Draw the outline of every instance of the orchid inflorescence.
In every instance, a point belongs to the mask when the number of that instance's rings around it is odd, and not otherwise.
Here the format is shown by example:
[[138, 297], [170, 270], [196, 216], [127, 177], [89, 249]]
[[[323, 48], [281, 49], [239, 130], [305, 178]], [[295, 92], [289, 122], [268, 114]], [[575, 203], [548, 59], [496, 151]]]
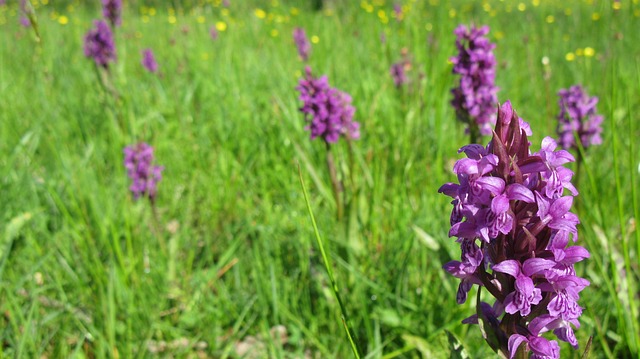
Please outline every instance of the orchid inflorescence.
[[590, 97], [581, 86], [573, 86], [567, 89], [562, 89], [558, 92], [560, 112], [558, 116], [559, 123], [557, 129], [559, 137], [558, 142], [561, 147], [565, 149], [578, 149], [578, 144], [575, 136], [576, 134], [581, 146], [585, 149], [593, 145], [599, 145], [602, 141], [601, 137], [603, 116], [596, 114], [596, 106], [598, 102], [598, 97]]
[[162, 172], [165, 167], [153, 165], [154, 159], [154, 151], [153, 147], [146, 143], [142, 142], [135, 145], [125, 147], [124, 151], [124, 164], [128, 175], [131, 179], [133, 183], [129, 188], [135, 200], [147, 196], [153, 204], [155, 200], [157, 191], [157, 184], [162, 178]]
[[311, 45], [303, 28], [294, 28], [293, 37], [300, 59], [304, 62], [307, 62], [308, 60], [311, 49]]
[[113, 34], [108, 24], [102, 20], [96, 20], [94, 23], [94, 28], [88, 31], [84, 38], [84, 53], [87, 58], [91, 58], [95, 61], [96, 65], [104, 68], [108, 68], [109, 64], [116, 61], [116, 49]]
[[495, 85], [495, 73], [496, 61], [493, 52], [495, 45], [485, 38], [489, 31], [488, 26], [478, 27], [472, 26], [468, 28], [462, 24], [453, 32], [457, 36], [456, 43], [458, 55], [449, 59], [453, 64], [453, 73], [461, 76], [458, 86], [452, 89], [453, 99], [451, 103], [455, 110], [458, 119], [469, 126], [468, 130], [473, 133], [477, 129], [481, 135], [490, 135], [494, 123], [495, 107], [497, 103], [497, 93], [498, 89]]
[[142, 52], [142, 58], [141, 63], [145, 69], [151, 73], [157, 73], [159, 69], [159, 67], [154, 55], [153, 51], [150, 49], [144, 49]]
[[304, 103], [300, 111], [305, 114], [305, 119], [309, 124], [306, 129], [310, 130], [312, 139], [320, 137], [328, 143], [336, 143], [341, 136], [345, 136], [349, 139], [358, 139], [360, 136], [359, 127], [359, 123], [353, 120], [355, 109], [351, 104], [352, 100], [348, 94], [330, 86], [327, 77], [323, 76], [319, 78], [313, 77], [310, 66], [305, 68], [305, 77], [300, 80], [299, 84], [296, 88], [300, 93], [299, 99]]
[[578, 328], [582, 309], [578, 304], [579, 292], [589, 285], [588, 281], [576, 275], [574, 264], [591, 256], [585, 248], [575, 245], [567, 247], [570, 238], [574, 242], [578, 239], [577, 226], [580, 219], [570, 211], [577, 189], [570, 183], [574, 172], [562, 166], [575, 160], [566, 150], [556, 150], [556, 142], [548, 136], [543, 139], [540, 151], [531, 154], [528, 137], [532, 134], [530, 126], [516, 114], [510, 103], [506, 102], [499, 108], [493, 138], [486, 147], [476, 144], [466, 145], [459, 150], [468, 156], [455, 162], [454, 169], [460, 183], [446, 183], [438, 191], [453, 198], [453, 208], [450, 219], [451, 227], [449, 235], [457, 238], [462, 250], [461, 261], [452, 261], [444, 265], [445, 270], [461, 280], [457, 295], [457, 303], [464, 303], [473, 284], [486, 289], [495, 299], [493, 305], [481, 301], [478, 293], [477, 314], [465, 320], [464, 323], [479, 323], [488, 333], [487, 340], [493, 349], [512, 358], [518, 353], [532, 352], [532, 358], [559, 358], [559, 344], [540, 335], [551, 330], [558, 339], [570, 343], [575, 349], [579, 346], [572, 327]]

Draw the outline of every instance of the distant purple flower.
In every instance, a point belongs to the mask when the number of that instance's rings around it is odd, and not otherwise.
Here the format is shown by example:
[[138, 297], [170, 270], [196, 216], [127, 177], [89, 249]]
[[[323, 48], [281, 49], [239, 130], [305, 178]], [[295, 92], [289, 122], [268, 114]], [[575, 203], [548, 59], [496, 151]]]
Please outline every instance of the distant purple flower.
[[94, 23], [94, 28], [88, 31], [84, 38], [84, 53], [86, 57], [94, 59], [96, 65], [106, 68], [108, 68], [109, 63], [116, 61], [116, 50], [112, 31], [105, 21], [101, 20], [96, 20]]
[[559, 123], [557, 129], [559, 137], [558, 142], [563, 149], [578, 149], [574, 134], [577, 135], [583, 148], [587, 148], [593, 145], [599, 145], [602, 141], [601, 137], [603, 117], [596, 113], [597, 97], [589, 97], [581, 86], [573, 86], [568, 89], [562, 89], [558, 92], [560, 112], [558, 116]]
[[393, 4], [393, 8], [394, 16], [398, 21], [401, 21], [403, 17], [403, 13], [401, 4], [397, 2]]
[[295, 28], [293, 34], [293, 38], [298, 51], [300, 58], [305, 62], [308, 60], [309, 54], [311, 50], [311, 46], [309, 41], [303, 28]]
[[103, 12], [103, 16], [109, 23], [113, 27], [120, 26], [121, 24], [122, 0], [102, 0]]
[[25, 16], [21, 16], [19, 22], [20, 20], [20, 24], [24, 27], [29, 27], [31, 26], [31, 22], [29, 18]]
[[218, 39], [219, 34], [215, 26], [211, 26], [209, 32], [211, 39], [214, 40], [214, 41]]
[[19, 19], [20, 23], [23, 27], [30, 27], [31, 25], [31, 21], [28, 15], [30, 11], [30, 9], [27, 5], [27, 0], [20, 0], [19, 6], [21, 15], [20, 20]]
[[404, 68], [404, 62], [393, 63], [390, 69], [390, 72], [394, 82], [395, 86], [398, 87], [398, 88], [407, 83], [407, 79], [406, 74]]
[[[580, 326], [578, 319], [583, 312], [578, 303], [580, 293], [590, 282], [576, 275], [574, 264], [589, 257], [589, 252], [581, 246], [568, 246], [570, 238], [575, 242], [578, 238], [577, 226], [580, 222], [577, 216], [570, 212], [577, 191], [571, 183], [573, 173], [562, 165], [575, 160], [566, 150], [556, 150], [556, 142], [548, 136], [544, 138], [539, 152], [531, 153], [528, 137], [532, 134], [529, 125], [520, 119], [508, 101], [499, 108], [492, 141], [485, 147], [478, 144], [467, 145], [460, 149], [467, 157], [457, 161], [453, 167], [459, 181], [442, 185], [439, 191], [453, 199], [449, 235], [456, 237], [461, 246], [461, 261], [452, 261], [442, 266], [446, 271], [461, 280], [456, 297], [458, 303], [463, 303], [474, 284], [483, 287], [495, 298], [495, 304], [477, 303], [498, 343], [488, 342], [504, 355], [512, 358], [523, 344], [532, 354], [531, 358], [559, 358], [559, 344], [539, 336], [543, 332], [552, 331], [559, 340], [568, 342], [576, 349], [578, 344], [572, 329]], [[478, 323], [478, 314], [465, 319], [464, 323]]]
[[146, 143], [139, 143], [136, 145], [124, 147], [124, 165], [127, 170], [127, 174], [133, 182], [129, 188], [136, 200], [142, 197], [148, 197], [154, 203], [157, 192], [157, 184], [162, 178], [162, 172], [165, 167], [153, 165], [154, 159], [154, 151], [152, 147]]
[[148, 70], [149, 72], [153, 73], [157, 73], [159, 67], [157, 63], [154, 55], [151, 49], [146, 49], [142, 51], [142, 60], [141, 62], [144, 68]]
[[456, 43], [458, 55], [449, 59], [453, 64], [453, 73], [460, 75], [460, 81], [457, 87], [452, 90], [453, 98], [451, 103], [455, 109], [459, 120], [471, 126], [477, 126], [481, 135], [490, 135], [492, 127], [495, 123], [495, 117], [498, 89], [495, 85], [495, 72], [496, 62], [493, 52], [495, 45], [485, 37], [489, 31], [489, 27], [485, 26], [478, 28], [472, 25], [470, 29], [461, 24], [453, 33], [457, 36]]
[[223, 0], [222, 5], [225, 7], [229, 7], [230, 5], [230, 0]]
[[318, 78], [313, 77], [310, 67], [305, 67], [305, 77], [300, 80], [299, 84], [296, 88], [300, 93], [299, 100], [303, 101], [303, 106], [299, 110], [305, 114], [305, 120], [310, 124], [305, 128], [311, 131], [311, 140], [320, 137], [327, 143], [336, 143], [341, 136], [345, 136], [349, 139], [357, 139], [360, 137], [359, 128], [359, 123], [353, 120], [355, 109], [351, 104], [352, 98], [346, 93], [329, 86], [328, 80], [326, 76]]
[[0, 0], [0, 6], [2, 6], [6, 5], [6, 0]]

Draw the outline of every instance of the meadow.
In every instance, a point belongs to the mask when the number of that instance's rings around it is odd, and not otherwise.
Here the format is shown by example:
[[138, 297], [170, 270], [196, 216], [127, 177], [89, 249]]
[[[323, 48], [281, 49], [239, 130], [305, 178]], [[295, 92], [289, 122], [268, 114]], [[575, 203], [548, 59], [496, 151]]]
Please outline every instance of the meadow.
[[[598, 110], [604, 117], [602, 145], [589, 148], [573, 181], [579, 192], [573, 210], [580, 218], [578, 243], [591, 251], [591, 258], [576, 264], [576, 271], [592, 283], [581, 292], [581, 327], [575, 332], [581, 346], [577, 351], [561, 341], [562, 357], [580, 357], [591, 335], [590, 358], [640, 358], [640, 248], [638, 179], [640, 168], [640, 1], [403, 1], [403, 18], [394, 17], [392, 0], [334, 1], [317, 11], [304, 1], [207, 1], [179, 6], [125, 2], [122, 26], [115, 30], [117, 58], [107, 77], [83, 53], [83, 37], [102, 10], [79, 1], [62, 2], [33, 0], [39, 30], [21, 26], [17, 1], [0, 7], [0, 357], [35, 358], [132, 358], [143, 357], [228, 358], [348, 358], [354, 356], [342, 322], [347, 323], [362, 358], [494, 358], [478, 327], [460, 322], [475, 312], [475, 300], [456, 305], [457, 280], [442, 269], [444, 263], [460, 257], [460, 246], [448, 236], [451, 199], [437, 192], [442, 184], [456, 180], [451, 168], [469, 139], [449, 102], [456, 81], [449, 58], [456, 54], [454, 30], [459, 24], [487, 24], [496, 47], [498, 99], [510, 103], [532, 127], [532, 150], [537, 151], [544, 136], [556, 137], [558, 90], [579, 83], [599, 99]], [[308, 64], [316, 75], [327, 74], [330, 84], [350, 94], [361, 126], [360, 140], [335, 144], [331, 150], [347, 188], [344, 215], [338, 221], [323, 141], [310, 140], [295, 87], [305, 71], [291, 36], [295, 27], [304, 27], [313, 44]], [[165, 167], [154, 205], [131, 197], [122, 149], [141, 140], [155, 147], [156, 163]], [[404, 47], [412, 61], [410, 85], [396, 89], [388, 69], [400, 58]], [[344, 309], [335, 297], [307, 207], [312, 210]], [[139, 62], [144, 48], [154, 49], [160, 73], [148, 73]], [[309, 206], [305, 200], [301, 177], [308, 192]]]

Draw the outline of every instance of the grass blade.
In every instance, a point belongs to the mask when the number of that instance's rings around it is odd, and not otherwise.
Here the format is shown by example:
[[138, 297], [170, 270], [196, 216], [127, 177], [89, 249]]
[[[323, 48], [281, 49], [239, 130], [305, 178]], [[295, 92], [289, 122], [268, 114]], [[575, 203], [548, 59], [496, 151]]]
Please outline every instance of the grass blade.
[[360, 358], [360, 352], [354, 340], [354, 336], [352, 333], [348, 323], [348, 316], [342, 300], [339, 293], [338, 287], [333, 274], [333, 271], [323, 244], [313, 213], [304, 181], [302, 175], [300, 166], [298, 163], [298, 172], [307, 208], [312, 224], [317, 243], [322, 256], [323, 262], [330, 280], [332, 290], [339, 304], [341, 313], [341, 319], [355, 358]]

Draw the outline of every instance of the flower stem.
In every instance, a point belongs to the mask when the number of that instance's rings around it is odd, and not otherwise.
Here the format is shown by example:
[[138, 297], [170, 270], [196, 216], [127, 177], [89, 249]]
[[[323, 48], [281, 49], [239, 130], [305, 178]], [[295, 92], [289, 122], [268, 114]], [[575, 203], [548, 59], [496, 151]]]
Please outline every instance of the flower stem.
[[341, 196], [342, 189], [342, 185], [337, 177], [337, 172], [330, 145], [327, 141], [326, 143], [327, 149], [327, 164], [331, 180], [334, 197], [336, 204], [336, 212], [337, 220], [340, 221], [343, 216], [343, 208]]

